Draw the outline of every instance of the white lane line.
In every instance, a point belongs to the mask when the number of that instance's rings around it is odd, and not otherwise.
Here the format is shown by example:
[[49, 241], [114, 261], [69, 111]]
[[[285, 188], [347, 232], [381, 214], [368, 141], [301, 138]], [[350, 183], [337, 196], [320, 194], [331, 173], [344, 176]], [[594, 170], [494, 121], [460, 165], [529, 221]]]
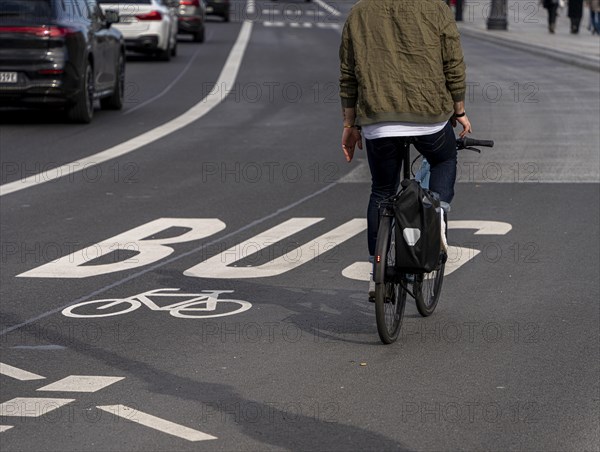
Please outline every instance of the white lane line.
[[101, 376], [81, 375], [71, 375], [62, 379], [38, 389], [37, 391], [88, 392], [86, 393], [96, 392], [119, 381], [124, 379], [124, 377]]
[[247, 17], [248, 15], [252, 15], [255, 13], [256, 9], [255, 4], [255, 0], [248, 0], [246, 10]]
[[39, 417], [44, 415], [74, 401], [76, 399], [48, 398], [37, 398], [19, 397], [0, 404], [0, 416], [15, 417]]
[[[213, 90], [208, 95], [187, 111], [179, 116], [151, 130], [108, 149], [87, 157], [44, 172], [32, 175], [20, 180], [8, 183], [0, 186], [0, 196], [2, 196], [41, 184], [52, 180], [71, 175], [88, 168], [127, 154], [164, 137], [196, 121], [205, 115], [222, 102], [233, 88], [251, 33], [253, 25], [251, 21], [245, 21], [242, 26], [240, 32], [215, 85], [219, 87], [225, 87], [225, 92]], [[248, 4], [250, 9], [250, 3], [254, 0], [249, 0]]]
[[336, 17], [341, 15], [341, 12], [335, 8], [321, 0], [314, 0], [315, 5], [316, 4], [331, 14]]
[[201, 441], [217, 439], [216, 437], [160, 418], [133, 409], [123, 405], [110, 405], [106, 406], [97, 406], [97, 408], [112, 414], [162, 432], [190, 441]]
[[13, 426], [5, 425], [0, 425], [0, 433], [4, 432], [12, 428], [13, 428]]
[[23, 381], [45, 379], [45, 377], [17, 368], [13, 366], [0, 362], [0, 374], [4, 375]]
[[270, 21], [266, 21], [262, 23], [264, 24], [263, 25], [267, 27], [283, 27], [285, 26], [285, 22], [281, 21], [276, 21], [272, 22]]
[[320, 22], [315, 25], [319, 28], [328, 29], [335, 29], [337, 30], [341, 28], [341, 25], [337, 23], [324, 23]]

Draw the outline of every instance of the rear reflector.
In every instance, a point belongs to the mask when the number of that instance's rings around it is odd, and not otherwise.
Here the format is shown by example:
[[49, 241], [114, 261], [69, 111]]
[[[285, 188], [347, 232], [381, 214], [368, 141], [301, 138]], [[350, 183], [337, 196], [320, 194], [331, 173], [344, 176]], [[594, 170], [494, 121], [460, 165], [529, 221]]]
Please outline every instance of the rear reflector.
[[61, 69], [46, 69], [42, 70], [39, 70], [38, 73], [42, 75], [58, 75], [63, 73], [64, 71]]
[[180, 3], [180, 5], [186, 6], [190, 6], [199, 7], [200, 5], [199, 0], [181, 0]]
[[47, 37], [51, 38], [62, 37], [66, 36], [75, 32], [76, 30], [67, 27], [45, 26], [0, 26], [0, 33], [16, 33], [32, 35], [39, 37]]
[[140, 14], [135, 16], [138, 20], [145, 21], [150, 21], [155, 20], [159, 21], [162, 20], [162, 14], [158, 11], [151, 11], [151, 12], [144, 14]]

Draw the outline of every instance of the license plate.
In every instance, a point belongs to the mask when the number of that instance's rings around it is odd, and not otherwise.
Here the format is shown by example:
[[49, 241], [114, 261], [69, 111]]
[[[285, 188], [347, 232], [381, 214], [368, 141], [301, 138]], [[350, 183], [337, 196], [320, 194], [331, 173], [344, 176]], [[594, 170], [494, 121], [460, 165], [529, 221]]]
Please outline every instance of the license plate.
[[18, 81], [17, 72], [0, 72], [0, 83], [17, 83]]
[[214, 9], [213, 8], [212, 6], [207, 6], [206, 8], [206, 12], [208, 13], [212, 13]]

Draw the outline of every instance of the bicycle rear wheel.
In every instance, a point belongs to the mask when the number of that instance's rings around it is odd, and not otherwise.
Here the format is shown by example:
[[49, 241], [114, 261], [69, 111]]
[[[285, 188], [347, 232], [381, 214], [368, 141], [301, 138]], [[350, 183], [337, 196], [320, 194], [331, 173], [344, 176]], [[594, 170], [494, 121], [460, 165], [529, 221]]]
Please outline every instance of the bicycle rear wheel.
[[395, 273], [396, 245], [394, 227], [395, 219], [391, 216], [381, 216], [379, 225], [376, 248], [375, 261], [375, 269], [376, 281], [384, 282], [376, 282], [375, 297], [375, 304], [377, 328], [381, 340], [385, 345], [395, 342], [399, 334], [405, 308], [407, 292], [400, 284], [400, 275]]
[[440, 257], [440, 265], [438, 269], [426, 274], [416, 275], [415, 283], [413, 286], [415, 297], [416, 306], [420, 314], [425, 317], [430, 316], [434, 311], [438, 303], [442, 288], [445, 265], [445, 260], [443, 254]]

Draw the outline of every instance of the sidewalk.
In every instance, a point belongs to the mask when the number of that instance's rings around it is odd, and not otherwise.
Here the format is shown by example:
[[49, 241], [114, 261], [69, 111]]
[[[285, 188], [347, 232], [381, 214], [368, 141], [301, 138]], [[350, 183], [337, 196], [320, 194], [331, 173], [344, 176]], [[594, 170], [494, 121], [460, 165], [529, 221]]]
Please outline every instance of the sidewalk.
[[584, 4], [584, 15], [582, 19], [579, 34], [571, 34], [567, 8], [559, 9], [559, 15], [556, 25], [556, 34], [548, 33], [547, 12], [536, 0], [507, 0], [508, 31], [487, 30], [486, 23], [491, 4], [491, 0], [465, 0], [463, 11], [463, 22], [457, 22], [462, 35], [494, 42], [507, 46], [545, 55], [564, 62], [595, 70], [600, 70], [600, 35], [594, 35], [588, 30], [589, 18], [589, 9]]

